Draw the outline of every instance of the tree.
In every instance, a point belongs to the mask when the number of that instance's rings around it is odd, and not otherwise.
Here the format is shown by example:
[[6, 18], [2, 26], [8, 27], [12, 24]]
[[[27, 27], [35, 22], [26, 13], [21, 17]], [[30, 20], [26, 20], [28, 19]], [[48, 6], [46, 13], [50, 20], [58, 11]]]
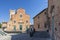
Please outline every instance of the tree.
[[0, 27], [1, 29], [2, 25], [0, 22]]

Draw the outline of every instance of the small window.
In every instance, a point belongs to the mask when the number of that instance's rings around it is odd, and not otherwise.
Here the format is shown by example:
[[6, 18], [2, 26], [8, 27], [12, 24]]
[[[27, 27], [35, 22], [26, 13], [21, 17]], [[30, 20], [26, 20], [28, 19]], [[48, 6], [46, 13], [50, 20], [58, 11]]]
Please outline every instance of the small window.
[[45, 14], [46, 16], [46, 11]]
[[52, 13], [54, 8], [54, 5], [52, 5], [51, 8], [50, 13]]
[[40, 26], [38, 23], [38, 28], [39, 30]]
[[14, 22], [15, 23], [16, 23], [15, 19]]
[[47, 18], [50, 19], [50, 17]]
[[44, 27], [47, 28], [46, 22], [45, 24], [44, 22]]
[[26, 20], [26, 23], [28, 23], [28, 20]]
[[54, 29], [57, 31], [57, 28]]
[[40, 18], [38, 15], [38, 20]]

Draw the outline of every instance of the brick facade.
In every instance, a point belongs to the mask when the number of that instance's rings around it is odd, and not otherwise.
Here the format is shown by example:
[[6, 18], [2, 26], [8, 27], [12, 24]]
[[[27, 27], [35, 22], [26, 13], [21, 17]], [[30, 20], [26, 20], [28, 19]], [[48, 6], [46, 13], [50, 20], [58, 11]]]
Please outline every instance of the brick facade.
[[[51, 17], [50, 19], [51, 23], [50, 22], [51, 30], [50, 30], [50, 33], [52, 35], [52, 25], [53, 25], [53, 23], [54, 23], [54, 37], [55, 37], [55, 40], [60, 40], [60, 0], [48, 0], [48, 13], [50, 18]], [[54, 18], [52, 18], [53, 16]], [[54, 15], [54, 16], [53, 15]], [[54, 22], [53, 21], [54, 21]], [[52, 22], [53, 22], [53, 23]]]
[[47, 22], [47, 9], [44, 9], [43, 11], [38, 14], [33, 18], [34, 20], [34, 25], [35, 31], [46, 31], [48, 29]]

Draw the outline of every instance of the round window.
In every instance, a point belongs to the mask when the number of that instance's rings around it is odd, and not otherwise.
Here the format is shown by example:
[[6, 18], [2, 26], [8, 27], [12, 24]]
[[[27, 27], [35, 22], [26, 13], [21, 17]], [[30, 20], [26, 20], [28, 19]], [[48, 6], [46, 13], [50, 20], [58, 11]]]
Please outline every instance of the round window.
[[23, 15], [20, 15], [20, 19], [22, 16]]

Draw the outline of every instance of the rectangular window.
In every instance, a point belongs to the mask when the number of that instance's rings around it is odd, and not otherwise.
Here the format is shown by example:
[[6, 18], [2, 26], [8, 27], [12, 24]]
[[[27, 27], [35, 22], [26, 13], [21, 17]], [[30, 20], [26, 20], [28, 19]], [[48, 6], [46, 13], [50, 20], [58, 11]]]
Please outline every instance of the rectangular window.
[[40, 28], [40, 25], [38, 23], [38, 28]]
[[45, 24], [44, 22], [44, 27], [47, 28], [46, 22]]
[[22, 25], [20, 25], [20, 30], [22, 30]]
[[47, 14], [45, 11], [45, 16]]

